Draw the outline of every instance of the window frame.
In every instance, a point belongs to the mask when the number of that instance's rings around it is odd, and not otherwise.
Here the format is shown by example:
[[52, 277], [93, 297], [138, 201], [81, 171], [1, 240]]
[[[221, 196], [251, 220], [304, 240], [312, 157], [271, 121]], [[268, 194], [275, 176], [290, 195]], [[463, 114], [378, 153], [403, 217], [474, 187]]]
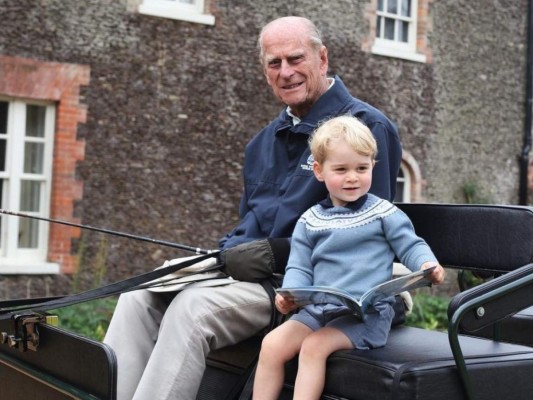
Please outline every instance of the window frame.
[[[411, 14], [408, 18], [397, 14], [391, 14], [386, 11], [378, 10], [378, 5], [376, 0], [375, 17], [375, 28], [374, 30], [375, 38], [371, 48], [371, 53], [373, 54], [409, 60], [423, 63], [427, 62], [427, 56], [417, 52], [418, 32], [418, 28], [419, 20], [418, 16], [419, 10], [419, 0], [409, 0], [411, 3]], [[396, 21], [404, 21], [409, 23], [408, 32], [408, 42], [401, 42], [398, 40], [393, 40], [382, 38], [377, 31], [378, 27], [377, 19], [381, 17], [393, 18]], [[389, 1], [399, 1], [397, 0], [383, 0], [385, 10]], [[381, 24], [381, 29], [384, 29], [384, 24]], [[395, 36], [399, 33], [396, 31]]]
[[[411, 173], [403, 161], [402, 161], [400, 165], [400, 170], [396, 181], [397, 183], [397, 189], [399, 185], [402, 189], [401, 198], [397, 200], [395, 198], [395, 202], [410, 203], [411, 201]], [[398, 196], [399, 192], [395, 195]]]
[[[26, 214], [49, 218], [52, 188], [53, 157], [55, 134], [55, 124], [56, 104], [49, 102], [12, 98], [1, 96], [0, 100], [8, 103], [6, 142], [6, 167], [4, 172], [0, 172], [0, 176], [3, 180], [2, 203], [6, 209], [16, 212], [20, 212], [21, 183], [25, 180], [39, 181], [41, 188], [39, 195], [39, 212], [24, 212]], [[8, 232], [19, 232], [21, 218], [2, 215], [2, 221], [0, 235], [0, 273], [15, 273], [19, 274], [30, 273], [59, 273], [60, 268], [59, 264], [47, 261], [49, 241], [49, 223], [38, 222], [38, 231], [37, 248], [19, 248], [18, 234], [8, 234]], [[45, 106], [44, 134], [42, 139], [33, 138], [29, 141], [26, 135], [26, 121], [27, 105]], [[24, 154], [26, 142], [40, 142], [44, 144], [43, 161], [43, 169], [40, 174], [24, 172]]]
[[139, 6], [138, 11], [142, 14], [190, 22], [208, 25], [215, 25], [215, 18], [213, 15], [205, 13], [205, 0], [193, 0], [194, 4], [189, 5], [187, 4], [181, 3], [177, 0], [142, 0], [142, 2]]
[[403, 176], [400, 182], [403, 186], [402, 194], [403, 198], [402, 200], [394, 200], [400, 202], [404, 202], [417, 203], [426, 201], [422, 194], [422, 188], [426, 184], [422, 177], [420, 168], [417, 162], [410, 152], [403, 148], [400, 168]]

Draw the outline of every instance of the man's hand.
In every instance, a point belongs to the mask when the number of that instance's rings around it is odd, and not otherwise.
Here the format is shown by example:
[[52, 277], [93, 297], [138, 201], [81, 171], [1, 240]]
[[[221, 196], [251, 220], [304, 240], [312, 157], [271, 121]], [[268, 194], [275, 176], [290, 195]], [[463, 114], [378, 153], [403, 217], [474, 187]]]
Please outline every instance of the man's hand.
[[273, 273], [280, 272], [284, 272], [290, 247], [289, 240], [285, 238], [273, 239], [263, 239], [241, 244], [223, 251], [221, 254], [221, 259], [224, 264], [223, 271], [235, 279], [250, 282], [259, 282], [272, 276]]

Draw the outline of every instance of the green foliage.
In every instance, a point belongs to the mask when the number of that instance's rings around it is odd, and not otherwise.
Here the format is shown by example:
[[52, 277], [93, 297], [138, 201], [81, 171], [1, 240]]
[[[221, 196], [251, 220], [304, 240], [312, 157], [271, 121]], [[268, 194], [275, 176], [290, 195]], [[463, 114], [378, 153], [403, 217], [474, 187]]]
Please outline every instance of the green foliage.
[[107, 266], [106, 266], [108, 254], [108, 243], [106, 235], [101, 235], [96, 255], [92, 264], [94, 273], [94, 284], [97, 286], [101, 286], [107, 273]]
[[474, 287], [485, 282], [484, 278], [477, 275], [473, 272], [468, 270], [463, 270], [459, 272], [459, 277], [458, 281], [465, 287], [460, 290], [466, 290], [466, 289]]
[[[109, 297], [62, 308], [50, 311], [50, 314], [56, 314], [59, 318], [59, 327], [86, 337], [99, 341], [103, 340], [118, 299]], [[82, 290], [86, 290], [82, 281], [84, 276], [91, 276], [92, 289], [101, 286], [106, 274], [107, 250], [108, 246], [107, 237], [101, 236], [94, 256], [89, 259], [85, 234], [83, 234], [78, 247], [79, 266], [72, 280], [72, 293], [78, 293]]]
[[488, 204], [492, 203], [490, 197], [483, 193], [482, 189], [479, 186], [477, 182], [473, 181], [468, 181], [463, 186], [463, 193], [465, 197], [465, 202], [468, 204]]
[[102, 341], [108, 326], [116, 304], [117, 299], [113, 297], [109, 297], [66, 307], [50, 311], [50, 314], [58, 315], [59, 319], [59, 327], [77, 333], [81, 335], [98, 341]]
[[77, 294], [83, 286], [82, 278], [88, 274], [91, 274], [92, 287], [95, 288], [101, 286], [107, 272], [107, 257], [108, 241], [105, 235], [100, 236], [95, 255], [91, 258], [87, 256], [87, 235], [82, 235], [79, 243], [77, 252], [79, 263], [77, 271], [73, 276], [72, 285], [72, 291]]
[[448, 327], [447, 309], [450, 299], [445, 297], [434, 296], [422, 293], [418, 293], [413, 297], [414, 303], [413, 311], [407, 317], [406, 325], [416, 327], [433, 330], [446, 331]]

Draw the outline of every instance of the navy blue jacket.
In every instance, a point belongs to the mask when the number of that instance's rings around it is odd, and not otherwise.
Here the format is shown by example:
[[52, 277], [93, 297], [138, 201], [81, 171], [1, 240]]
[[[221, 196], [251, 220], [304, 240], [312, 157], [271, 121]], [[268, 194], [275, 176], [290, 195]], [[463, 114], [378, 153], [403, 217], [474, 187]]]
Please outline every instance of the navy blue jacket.
[[244, 190], [240, 204], [240, 223], [220, 241], [220, 248], [224, 249], [257, 239], [291, 237], [297, 219], [309, 208], [325, 198], [328, 194], [325, 185], [314, 177], [308, 139], [321, 121], [339, 115], [354, 115], [365, 123], [373, 133], [378, 145], [377, 161], [373, 171], [373, 181], [370, 192], [380, 197], [391, 201], [394, 197], [397, 177], [401, 160], [401, 147], [397, 129], [379, 110], [351, 96], [340, 78], [335, 77], [335, 84], [320, 97], [298, 125], [293, 125], [291, 118], [284, 109], [278, 117], [256, 135], [246, 146], [243, 172], [244, 178]]

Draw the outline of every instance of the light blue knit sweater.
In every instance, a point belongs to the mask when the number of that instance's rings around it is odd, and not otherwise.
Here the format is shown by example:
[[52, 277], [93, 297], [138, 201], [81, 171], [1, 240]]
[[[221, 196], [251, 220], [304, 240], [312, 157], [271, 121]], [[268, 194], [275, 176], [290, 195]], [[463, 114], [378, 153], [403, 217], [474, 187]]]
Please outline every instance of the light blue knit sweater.
[[412, 224], [408, 217], [394, 205], [371, 194], [369, 194], [345, 207], [333, 207], [329, 199], [310, 208], [298, 220], [292, 237], [291, 250], [282, 287], [317, 286], [326, 286], [342, 288], [358, 298], [369, 289], [392, 278], [392, 265], [396, 254], [399, 260], [412, 271], [418, 271], [424, 262], [430, 261], [437, 262], [436, 258], [426, 242], [415, 234]]

